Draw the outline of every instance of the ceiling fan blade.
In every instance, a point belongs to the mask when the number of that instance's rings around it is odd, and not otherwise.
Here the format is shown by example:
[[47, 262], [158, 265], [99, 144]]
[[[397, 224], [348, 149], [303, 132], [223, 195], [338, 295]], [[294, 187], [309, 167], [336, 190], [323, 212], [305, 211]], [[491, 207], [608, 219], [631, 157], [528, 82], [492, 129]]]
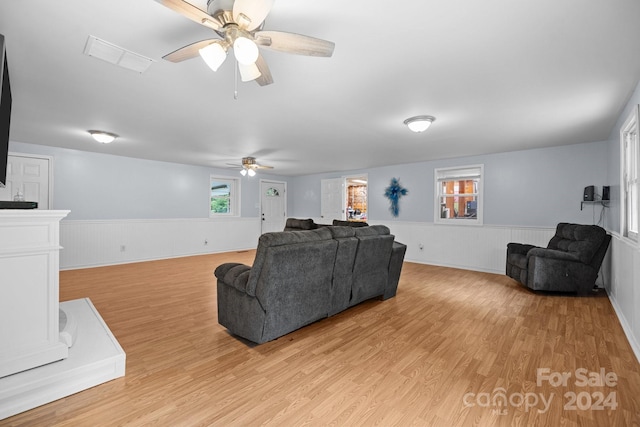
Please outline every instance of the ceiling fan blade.
[[261, 54], [259, 54], [258, 58], [255, 63], [255, 64], [262, 75], [255, 80], [260, 86], [265, 86], [273, 83], [273, 79], [269, 68], [266, 62]]
[[292, 33], [277, 31], [258, 31], [255, 35], [255, 40], [257, 44], [265, 48], [284, 52], [302, 55], [325, 57], [331, 57], [335, 47], [335, 43], [328, 41], [308, 36]]
[[206, 26], [215, 30], [222, 28], [222, 24], [216, 19], [197, 7], [183, 0], [155, 0], [158, 2], [193, 21]]
[[233, 18], [236, 23], [249, 31], [251, 31], [259, 27], [269, 13], [275, 0], [235, 0], [233, 7]]
[[273, 166], [260, 165], [256, 164], [254, 167], [257, 169], [273, 169]]
[[163, 56], [163, 59], [176, 63], [193, 58], [199, 56], [199, 50], [209, 45], [218, 39], [207, 39], [187, 45], [178, 49], [175, 51]]

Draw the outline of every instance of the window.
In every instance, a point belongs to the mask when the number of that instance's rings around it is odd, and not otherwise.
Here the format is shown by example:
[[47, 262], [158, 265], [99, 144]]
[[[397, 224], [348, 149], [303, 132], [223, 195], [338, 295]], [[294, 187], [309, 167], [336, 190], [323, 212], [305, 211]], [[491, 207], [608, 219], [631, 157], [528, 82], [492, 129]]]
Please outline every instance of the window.
[[239, 216], [240, 206], [239, 200], [240, 198], [240, 190], [239, 179], [216, 177], [211, 175], [210, 182], [210, 217], [221, 216]]
[[638, 228], [640, 204], [639, 193], [639, 182], [640, 156], [639, 139], [638, 135], [639, 125], [640, 106], [636, 106], [623, 125], [620, 132], [621, 142], [621, 188], [623, 193], [621, 210], [623, 235], [635, 241], [638, 241]]
[[482, 184], [483, 176], [483, 165], [435, 169], [435, 211], [434, 215], [435, 223], [478, 224], [482, 224], [483, 216]]

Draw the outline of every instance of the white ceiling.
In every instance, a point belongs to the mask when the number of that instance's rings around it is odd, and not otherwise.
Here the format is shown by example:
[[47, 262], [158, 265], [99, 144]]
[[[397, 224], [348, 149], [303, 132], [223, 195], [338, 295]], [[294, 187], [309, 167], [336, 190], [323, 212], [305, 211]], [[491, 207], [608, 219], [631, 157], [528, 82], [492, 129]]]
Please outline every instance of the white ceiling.
[[[333, 58], [318, 58], [263, 51], [276, 83], [261, 88], [254, 82], [238, 83], [238, 99], [234, 101], [234, 65], [229, 59], [215, 74], [198, 58], [177, 64], [162, 60], [162, 56], [192, 42], [212, 37], [212, 31], [183, 17], [153, 0], [7, 0], [0, 2], [0, 32], [6, 36], [13, 100], [11, 139], [15, 141], [197, 165], [224, 167], [228, 162], [239, 163], [243, 156], [256, 156], [259, 163], [275, 166], [273, 174], [292, 175], [365, 168], [461, 156], [606, 140], [640, 76], [640, 0], [409, 0], [396, 2], [363, 0], [276, 0], [264, 29], [301, 33], [336, 43]], [[83, 54], [88, 36], [92, 35], [157, 61], [142, 75]], [[426, 114], [437, 117], [429, 131], [413, 135], [402, 123], [407, 117]], [[88, 138], [87, 129], [101, 129], [121, 135], [113, 145], [99, 145]], [[206, 10], [206, 0], [191, 1]]]

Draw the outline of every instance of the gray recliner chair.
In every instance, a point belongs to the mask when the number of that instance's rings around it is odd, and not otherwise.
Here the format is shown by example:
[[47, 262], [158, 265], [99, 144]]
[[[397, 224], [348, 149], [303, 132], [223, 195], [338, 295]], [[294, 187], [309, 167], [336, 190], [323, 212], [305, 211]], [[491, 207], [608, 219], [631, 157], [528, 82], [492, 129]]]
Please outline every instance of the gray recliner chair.
[[543, 248], [519, 243], [511, 243], [507, 244], [506, 269], [506, 274], [531, 289], [543, 291], [576, 292], [584, 295], [593, 289], [600, 268], [610, 243], [611, 238], [602, 227], [594, 225], [586, 225], [563, 223], [558, 223], [555, 236], [550, 241], [547, 248]]

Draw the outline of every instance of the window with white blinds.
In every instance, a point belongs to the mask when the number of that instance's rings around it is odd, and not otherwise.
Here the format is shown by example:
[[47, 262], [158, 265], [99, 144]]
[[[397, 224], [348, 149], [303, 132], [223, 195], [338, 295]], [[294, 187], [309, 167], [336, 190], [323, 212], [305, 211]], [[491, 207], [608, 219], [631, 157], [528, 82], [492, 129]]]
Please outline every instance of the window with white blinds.
[[638, 240], [639, 214], [640, 210], [639, 187], [640, 152], [638, 131], [639, 127], [640, 105], [635, 107], [623, 125], [620, 132], [621, 140], [621, 169], [622, 207], [621, 211], [622, 217], [622, 231], [624, 236], [637, 242]]
[[482, 224], [483, 218], [483, 202], [482, 198], [483, 176], [483, 165], [474, 165], [451, 168], [439, 168], [434, 170], [435, 178], [435, 210], [434, 215], [435, 223]]

